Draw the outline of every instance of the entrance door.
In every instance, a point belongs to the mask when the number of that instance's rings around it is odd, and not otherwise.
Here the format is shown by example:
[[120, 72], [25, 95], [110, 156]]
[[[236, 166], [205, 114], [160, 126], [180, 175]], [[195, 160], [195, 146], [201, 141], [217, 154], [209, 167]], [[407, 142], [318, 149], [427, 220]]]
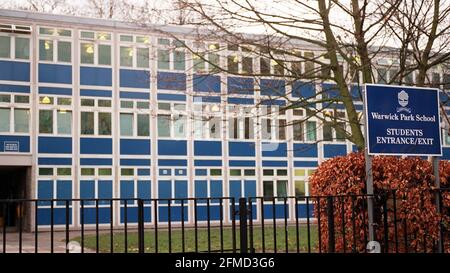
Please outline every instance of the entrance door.
[[[27, 172], [29, 167], [15, 166], [0, 166], [0, 200], [5, 199], [22, 199], [26, 198], [26, 188]], [[17, 222], [17, 218], [20, 215], [17, 204], [12, 203], [0, 202], [0, 224], [6, 224], [6, 226], [16, 226]]]

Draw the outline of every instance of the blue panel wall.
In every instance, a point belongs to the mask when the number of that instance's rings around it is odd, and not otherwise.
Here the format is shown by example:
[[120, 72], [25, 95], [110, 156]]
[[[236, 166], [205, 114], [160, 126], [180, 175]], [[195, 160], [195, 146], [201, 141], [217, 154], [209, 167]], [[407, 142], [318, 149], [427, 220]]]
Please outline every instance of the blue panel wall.
[[194, 75], [193, 78], [193, 90], [197, 92], [211, 92], [220, 93], [220, 86], [221, 82], [220, 80], [220, 76], [210, 75]]
[[121, 139], [120, 142], [120, 154], [125, 155], [150, 155], [151, 150], [150, 145], [151, 147], [150, 140], [142, 139]]
[[318, 166], [318, 162], [316, 161], [294, 161], [294, 167], [316, 167]]
[[228, 89], [228, 93], [231, 94], [253, 94], [254, 92], [254, 80], [251, 78], [232, 77], [228, 77], [227, 81]]
[[150, 199], [151, 197], [151, 181], [147, 180], [139, 180], [137, 184], [138, 196], [136, 197], [140, 198], [145, 199]]
[[41, 165], [71, 165], [72, 163], [72, 158], [59, 158], [43, 157], [39, 157], [38, 160], [38, 164]]
[[325, 144], [324, 147], [324, 157], [329, 158], [337, 156], [342, 156], [347, 154], [346, 145], [334, 144]]
[[285, 88], [285, 81], [283, 80], [262, 79], [261, 79], [260, 84], [261, 95], [272, 96], [280, 96], [284, 95], [286, 91]]
[[441, 158], [443, 160], [450, 160], [450, 148], [443, 148], [442, 150], [443, 154]]
[[195, 197], [198, 198], [204, 198], [208, 197], [207, 188], [207, 181], [205, 180], [195, 180]]
[[1, 136], [0, 134], [0, 152], [26, 152], [26, 153], [30, 152], [30, 137], [28, 136]]
[[[71, 199], [72, 197], [72, 181], [64, 180], [58, 180], [57, 183], [56, 198], [59, 199]], [[65, 202], [62, 202], [64, 203], [60, 205], [65, 205]]]
[[314, 144], [294, 144], [294, 157], [318, 157], [318, 148], [316, 143], [312, 143]]
[[130, 198], [134, 198], [134, 181], [132, 180], [121, 180], [120, 183], [120, 198], [128, 199]]
[[217, 167], [222, 166], [222, 160], [194, 160], [194, 166], [215, 166]]
[[184, 140], [177, 140], [179, 141], [173, 140], [158, 140], [158, 155], [186, 155], [187, 153], [187, 142]]
[[53, 194], [53, 181], [51, 180], [39, 180], [38, 183], [38, 187], [37, 191], [38, 195], [38, 199], [51, 199], [54, 197]]
[[247, 197], [256, 197], [256, 181], [254, 180], [245, 180], [244, 183], [244, 195]]
[[51, 83], [70, 84], [72, 83], [72, 65], [45, 64], [39, 63], [39, 82]]
[[[210, 196], [214, 198], [224, 197], [223, 196], [222, 185], [222, 181], [220, 180], [211, 180], [210, 183]], [[214, 200], [217, 201], [219, 200]]]
[[158, 183], [158, 198], [172, 198], [171, 193], [171, 181], [169, 180], [159, 180]]
[[158, 72], [157, 77], [157, 88], [161, 90], [178, 90], [182, 91], [186, 90], [186, 74], [184, 73], [159, 72]]
[[194, 155], [203, 156], [221, 156], [222, 154], [222, 143], [219, 141], [194, 141]]
[[39, 87], [39, 94], [43, 94], [58, 95], [66, 95], [71, 96], [72, 94], [72, 89], [70, 88], [65, 88], [47, 87]]
[[80, 161], [80, 165], [90, 165], [88, 166], [104, 165], [111, 166], [112, 164], [112, 158], [81, 158]]
[[130, 159], [120, 159], [120, 165], [125, 166], [150, 166], [151, 164], [151, 160], [149, 159], [142, 159], [132, 158]]
[[240, 104], [253, 105], [254, 103], [254, 99], [252, 98], [240, 98], [230, 97], [227, 99], [229, 104]]
[[30, 93], [30, 88], [29, 86], [15, 85], [4, 84], [0, 84], [0, 92], [6, 92], [23, 93]]
[[231, 142], [230, 140], [229, 145], [229, 155], [232, 156], [255, 156], [255, 143], [253, 142]]
[[295, 97], [310, 98], [314, 98], [315, 96], [315, 87], [313, 83], [310, 83], [297, 81], [293, 83], [292, 88], [292, 96]]
[[112, 198], [112, 181], [108, 180], [99, 180], [98, 183], [98, 198], [104, 198], [109, 199], [107, 198]]
[[[52, 213], [50, 208], [39, 208], [38, 210], [37, 223], [39, 225], [50, 225], [51, 223]], [[64, 208], [54, 208], [53, 211], [53, 224], [56, 225], [65, 225], [66, 223], [66, 209]], [[69, 216], [69, 225], [72, 224], [72, 209], [70, 208], [68, 212], [69, 213], [68, 218]]]
[[175, 183], [175, 198], [187, 198], [188, 192], [187, 193], [188, 189], [187, 182], [186, 180], [176, 180]]
[[230, 197], [234, 197], [235, 199], [235, 201], [241, 197], [242, 197], [241, 184], [242, 183], [241, 180], [230, 180], [229, 185], [229, 193]]
[[287, 143], [273, 143], [263, 142], [262, 145], [261, 150], [262, 148], [262, 156], [265, 157], [286, 157], [287, 155]]
[[104, 90], [86, 89], [80, 89], [80, 96], [85, 96], [102, 97], [112, 97], [112, 91], [108, 90]]
[[89, 199], [95, 198], [95, 182], [92, 180], [80, 180], [80, 198]]
[[175, 94], [164, 94], [158, 93], [157, 96], [157, 100], [161, 100], [176, 101], [186, 101], [186, 97], [185, 95]]
[[72, 138], [70, 137], [38, 137], [38, 152], [41, 153], [49, 153], [64, 154], [68, 154], [72, 153]]
[[150, 87], [150, 71], [140, 70], [120, 69], [120, 87], [141, 88], [149, 89]]
[[0, 61], [0, 80], [15, 81], [22, 81], [29, 82], [30, 80], [30, 63], [26, 62], [4, 61]]
[[83, 154], [112, 154], [112, 139], [110, 138], [80, 138], [80, 153]]
[[83, 85], [105, 86], [112, 86], [112, 70], [111, 68], [89, 67], [80, 67], [80, 84]]

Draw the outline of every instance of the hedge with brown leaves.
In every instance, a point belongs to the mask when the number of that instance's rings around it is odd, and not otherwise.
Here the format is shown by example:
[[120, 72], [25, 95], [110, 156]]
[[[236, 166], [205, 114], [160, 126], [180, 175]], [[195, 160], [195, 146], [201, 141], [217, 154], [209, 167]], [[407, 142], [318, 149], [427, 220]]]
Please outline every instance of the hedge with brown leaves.
[[[408, 251], [432, 252], [433, 244], [438, 238], [439, 222], [441, 218], [447, 227], [450, 219], [448, 211], [444, 211], [439, 215], [436, 210], [435, 202], [434, 179], [431, 162], [415, 157], [404, 158], [389, 156], [375, 156], [373, 160], [373, 175], [375, 196], [388, 192], [392, 193], [387, 200], [388, 214], [388, 224], [389, 252], [396, 252], [394, 240], [395, 232], [392, 192], [394, 190], [397, 199], [396, 203], [398, 249], [399, 253], [405, 251], [404, 239], [406, 230]], [[363, 153], [351, 153], [346, 156], [333, 158], [322, 163], [310, 179], [311, 195], [315, 196], [336, 195], [360, 195], [366, 193], [365, 180], [365, 161]], [[366, 199], [360, 196], [353, 198], [336, 198], [334, 205], [335, 245], [336, 251], [351, 250], [355, 239], [357, 252], [364, 251], [367, 234], [367, 218]], [[384, 239], [384, 230], [382, 214], [383, 199], [375, 198], [375, 205], [376, 239], [382, 243]], [[446, 161], [440, 161], [440, 171], [441, 187], [448, 187], [450, 183], [450, 163]], [[321, 219], [327, 219], [326, 200], [321, 198], [320, 206], [315, 205], [315, 215], [317, 216], [320, 208]], [[322, 242], [328, 242], [328, 222], [322, 220], [320, 224]], [[443, 204], [448, 207], [450, 203], [450, 193], [443, 193]], [[449, 243], [450, 238], [446, 238], [446, 250], [450, 249]], [[327, 244], [323, 243], [322, 247], [327, 251]], [[345, 241], [342, 235], [345, 231]]]

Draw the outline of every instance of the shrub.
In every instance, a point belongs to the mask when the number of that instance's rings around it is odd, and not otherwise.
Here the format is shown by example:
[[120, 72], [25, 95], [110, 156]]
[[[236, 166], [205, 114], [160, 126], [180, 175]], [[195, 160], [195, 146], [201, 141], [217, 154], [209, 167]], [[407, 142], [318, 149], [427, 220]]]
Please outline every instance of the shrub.
[[[399, 240], [398, 249], [399, 253], [405, 251], [404, 239], [406, 234], [408, 251], [431, 252], [434, 244], [438, 237], [439, 222], [442, 218], [444, 224], [448, 225], [450, 219], [447, 211], [442, 211], [440, 215], [436, 211], [435, 201], [434, 180], [431, 163], [417, 157], [404, 158], [389, 156], [375, 156], [373, 160], [373, 169], [374, 192], [377, 197], [392, 193], [396, 195], [397, 236]], [[311, 196], [343, 195], [361, 195], [366, 193], [365, 176], [365, 164], [364, 153], [359, 152], [333, 158], [322, 163], [310, 179]], [[352, 198], [335, 198], [334, 207], [335, 242], [336, 251], [343, 251], [344, 245], [347, 251], [351, 250], [355, 241], [355, 251], [364, 251], [367, 236], [367, 219], [366, 198], [362, 196], [356, 196]], [[392, 194], [388, 200], [386, 197], [388, 228], [389, 252], [397, 251], [395, 243], [394, 206]], [[383, 244], [385, 232], [383, 222], [382, 206], [384, 202], [383, 198], [375, 198], [374, 203], [376, 230], [376, 240]], [[447, 187], [450, 183], [450, 163], [446, 161], [440, 161], [440, 171], [441, 187]], [[320, 204], [315, 206], [315, 215], [320, 214], [321, 219], [327, 219], [326, 199], [321, 199]], [[322, 242], [328, 242], [328, 222], [322, 220], [320, 223], [321, 237]], [[447, 191], [442, 197], [444, 206], [450, 206], [450, 195]], [[321, 243], [325, 251], [328, 247], [326, 243]], [[343, 227], [345, 231], [345, 237], [343, 237]]]

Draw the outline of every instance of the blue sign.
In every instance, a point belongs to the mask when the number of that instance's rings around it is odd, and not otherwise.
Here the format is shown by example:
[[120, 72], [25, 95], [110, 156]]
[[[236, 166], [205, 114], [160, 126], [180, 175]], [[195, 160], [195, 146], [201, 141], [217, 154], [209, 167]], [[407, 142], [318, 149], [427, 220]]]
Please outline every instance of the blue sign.
[[371, 155], [381, 154], [386, 155], [406, 155], [429, 156], [438, 156], [442, 155], [441, 143], [440, 124], [438, 89], [413, 87], [366, 84], [365, 89], [366, 142], [368, 147], [368, 153]]

